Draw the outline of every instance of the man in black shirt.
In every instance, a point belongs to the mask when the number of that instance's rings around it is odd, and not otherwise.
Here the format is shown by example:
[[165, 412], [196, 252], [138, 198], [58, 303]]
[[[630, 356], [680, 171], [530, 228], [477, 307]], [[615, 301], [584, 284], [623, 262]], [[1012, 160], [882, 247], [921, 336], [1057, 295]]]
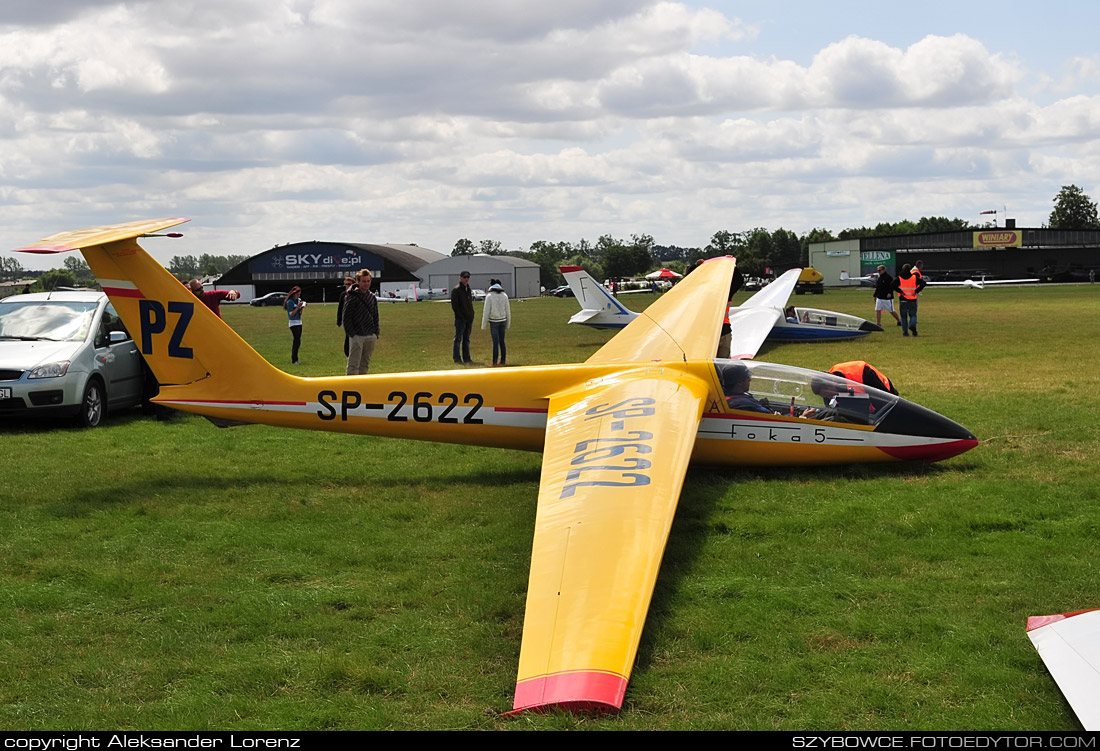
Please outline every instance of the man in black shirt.
[[879, 276], [876, 281], [873, 296], [875, 300], [876, 323], [881, 326], [882, 311], [886, 311], [896, 319], [897, 325], [901, 325], [898, 313], [894, 311], [893, 296], [894, 278], [888, 274], [884, 265], [878, 267]]
[[455, 319], [455, 333], [453, 343], [453, 361], [457, 364], [472, 364], [470, 353], [470, 338], [475, 315], [474, 311], [472, 293], [469, 286], [470, 278], [470, 272], [464, 270], [460, 274], [460, 283], [451, 291], [451, 303]]

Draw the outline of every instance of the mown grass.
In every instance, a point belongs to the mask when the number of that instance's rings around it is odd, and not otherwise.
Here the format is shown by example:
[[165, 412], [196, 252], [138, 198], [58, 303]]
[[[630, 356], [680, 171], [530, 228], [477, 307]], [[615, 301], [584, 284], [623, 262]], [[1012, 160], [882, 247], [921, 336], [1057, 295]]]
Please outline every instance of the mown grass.
[[[905, 396], [963, 422], [983, 440], [980, 448], [941, 465], [689, 472], [623, 712], [617, 717], [528, 716], [508, 720], [520, 640], [540, 459], [538, 454], [254, 427], [220, 430], [193, 416], [158, 422], [135, 413], [114, 417], [94, 432], [30, 424], [2, 424], [6, 458], [0, 495], [0, 727], [7, 729], [530, 729], [1075, 729], [1077, 723], [1023, 632], [1026, 616], [1100, 606], [1097, 572], [1100, 357], [1094, 338], [1100, 314], [1100, 286], [927, 291], [920, 307], [920, 338], [903, 340], [895, 327], [857, 343], [767, 346], [760, 358], [821, 369], [839, 360], [867, 359], [887, 372]], [[342, 341], [332, 305], [307, 308], [300, 367], [289, 366], [290, 338], [280, 309], [226, 308], [225, 318], [276, 365], [307, 376], [343, 372]], [[450, 368], [451, 315], [446, 303], [385, 306], [373, 372]], [[514, 365], [582, 361], [611, 335], [563, 324], [576, 308], [572, 299], [514, 302], [509, 359]], [[870, 316], [869, 290], [842, 290], [797, 301]], [[475, 331], [475, 360], [488, 361], [488, 332]], [[633, 294], [627, 304], [642, 308], [652, 298]]]

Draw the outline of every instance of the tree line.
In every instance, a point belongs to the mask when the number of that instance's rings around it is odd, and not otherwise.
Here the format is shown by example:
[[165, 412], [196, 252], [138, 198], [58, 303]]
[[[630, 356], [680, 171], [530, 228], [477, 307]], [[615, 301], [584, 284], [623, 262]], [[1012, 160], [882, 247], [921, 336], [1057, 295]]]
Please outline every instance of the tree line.
[[[780, 270], [806, 265], [809, 245], [813, 243], [878, 236], [981, 229], [990, 225], [972, 225], [962, 218], [923, 217], [916, 221], [883, 222], [871, 227], [847, 228], [836, 234], [824, 228], [815, 228], [801, 235], [783, 228], [772, 231], [760, 227], [740, 232], [721, 230], [714, 233], [705, 247], [660, 246], [650, 234], [632, 234], [628, 240], [602, 234], [594, 243], [582, 238], [578, 242], [538, 240], [527, 249], [505, 250], [499, 241], [486, 239], [476, 243], [467, 238], [458, 239], [452, 251], [453, 256], [476, 254], [507, 255], [528, 259], [540, 266], [541, 285], [551, 288], [564, 283], [558, 267], [562, 265], [581, 266], [597, 279], [620, 279], [639, 276], [662, 266], [683, 274], [697, 259], [731, 254], [738, 258], [738, 266], [747, 276], [764, 276], [767, 268]], [[82, 259], [70, 256], [65, 259], [63, 268], [34, 272], [25, 271], [16, 258], [0, 257], [0, 281], [14, 281], [28, 276], [37, 278], [32, 291], [46, 291], [65, 286], [86, 286], [95, 282], [90, 270]], [[1100, 229], [1097, 205], [1078, 185], [1066, 185], [1053, 197], [1054, 209], [1044, 227], [1052, 229]], [[221, 274], [246, 260], [247, 256], [202, 254], [198, 256], [173, 256], [167, 269], [181, 281], [203, 276]]]
[[[640, 276], [662, 266], [682, 274], [699, 259], [723, 255], [737, 256], [739, 269], [747, 276], [765, 276], [768, 269], [782, 270], [807, 264], [809, 244], [869, 237], [957, 231], [988, 228], [990, 224], [974, 225], [960, 218], [922, 217], [917, 221], [882, 222], [872, 227], [847, 228], [834, 235], [829, 229], [815, 228], [801, 235], [783, 228], [771, 231], [761, 227], [739, 232], [715, 231], [706, 247], [659, 246], [649, 234], [631, 235], [629, 240], [603, 235], [594, 243], [582, 239], [575, 243], [564, 241], [535, 241], [528, 250], [503, 250], [499, 241], [483, 240], [476, 243], [465, 237], [456, 242], [452, 255], [470, 255], [476, 253], [513, 256], [527, 259], [539, 265], [541, 285], [549, 289], [565, 282], [557, 267], [564, 265], [580, 266], [597, 279], [620, 279]], [[1054, 209], [1044, 227], [1052, 229], [1100, 229], [1097, 204], [1076, 185], [1063, 186], [1054, 199]]]
[[660, 246], [649, 234], [633, 234], [626, 240], [603, 234], [593, 243], [583, 238], [575, 243], [567, 241], [535, 241], [528, 250], [504, 250], [499, 241], [483, 240], [477, 243], [465, 238], [456, 242], [452, 255], [471, 255], [475, 253], [512, 256], [527, 259], [539, 265], [541, 286], [551, 288], [564, 283], [558, 267], [564, 265], [580, 266], [597, 279], [622, 279], [641, 276], [659, 267], [665, 267], [682, 274], [699, 259], [728, 255], [737, 256], [739, 269], [747, 276], [765, 276], [770, 269], [782, 270], [805, 265], [810, 243], [883, 235], [963, 229], [970, 226], [965, 220], [940, 217], [926, 217], [917, 222], [881, 223], [875, 226], [846, 229], [836, 235], [825, 229], [816, 228], [801, 235], [781, 227], [773, 231], [761, 227], [739, 232], [720, 230], [714, 233], [705, 247]]
[[168, 270], [181, 281], [189, 281], [190, 279], [223, 274], [248, 259], [246, 255], [232, 255], [220, 256], [208, 254], [202, 254], [198, 256], [173, 256], [168, 265]]

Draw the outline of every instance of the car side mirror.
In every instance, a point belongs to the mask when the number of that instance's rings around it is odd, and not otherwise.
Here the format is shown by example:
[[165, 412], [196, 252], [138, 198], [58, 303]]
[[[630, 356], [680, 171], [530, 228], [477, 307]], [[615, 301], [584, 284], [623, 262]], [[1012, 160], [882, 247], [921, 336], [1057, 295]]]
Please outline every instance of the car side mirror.
[[108, 339], [109, 344], [116, 344], [128, 341], [130, 337], [127, 332], [116, 330], [109, 332]]

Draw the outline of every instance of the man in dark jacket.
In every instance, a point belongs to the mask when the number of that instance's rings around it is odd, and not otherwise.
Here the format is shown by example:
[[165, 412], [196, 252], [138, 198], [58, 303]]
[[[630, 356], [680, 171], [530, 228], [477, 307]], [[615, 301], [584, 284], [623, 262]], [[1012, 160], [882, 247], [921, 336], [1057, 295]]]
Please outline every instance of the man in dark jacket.
[[472, 364], [470, 353], [470, 337], [475, 316], [474, 311], [472, 293], [469, 286], [470, 278], [470, 272], [464, 270], [460, 274], [460, 281], [451, 292], [451, 303], [455, 319], [455, 333], [453, 343], [453, 361], [457, 364]]
[[366, 374], [369, 369], [370, 360], [380, 333], [377, 299], [371, 291], [372, 273], [365, 269], [357, 273], [355, 286], [350, 287], [344, 300], [342, 315], [344, 327], [349, 340], [349, 351], [346, 375]]
[[884, 265], [879, 265], [878, 270], [879, 275], [876, 281], [873, 296], [875, 300], [876, 324], [881, 325], [881, 318], [883, 310], [890, 313], [900, 327], [901, 323], [898, 313], [894, 309], [893, 298], [894, 278], [888, 274]]
[[[336, 319], [336, 325], [343, 329], [343, 311], [346, 298], [352, 287], [356, 285], [355, 279], [350, 276], [344, 277], [344, 286], [339, 298]], [[349, 337], [345, 330], [344, 351], [345, 358], [349, 353]]]

